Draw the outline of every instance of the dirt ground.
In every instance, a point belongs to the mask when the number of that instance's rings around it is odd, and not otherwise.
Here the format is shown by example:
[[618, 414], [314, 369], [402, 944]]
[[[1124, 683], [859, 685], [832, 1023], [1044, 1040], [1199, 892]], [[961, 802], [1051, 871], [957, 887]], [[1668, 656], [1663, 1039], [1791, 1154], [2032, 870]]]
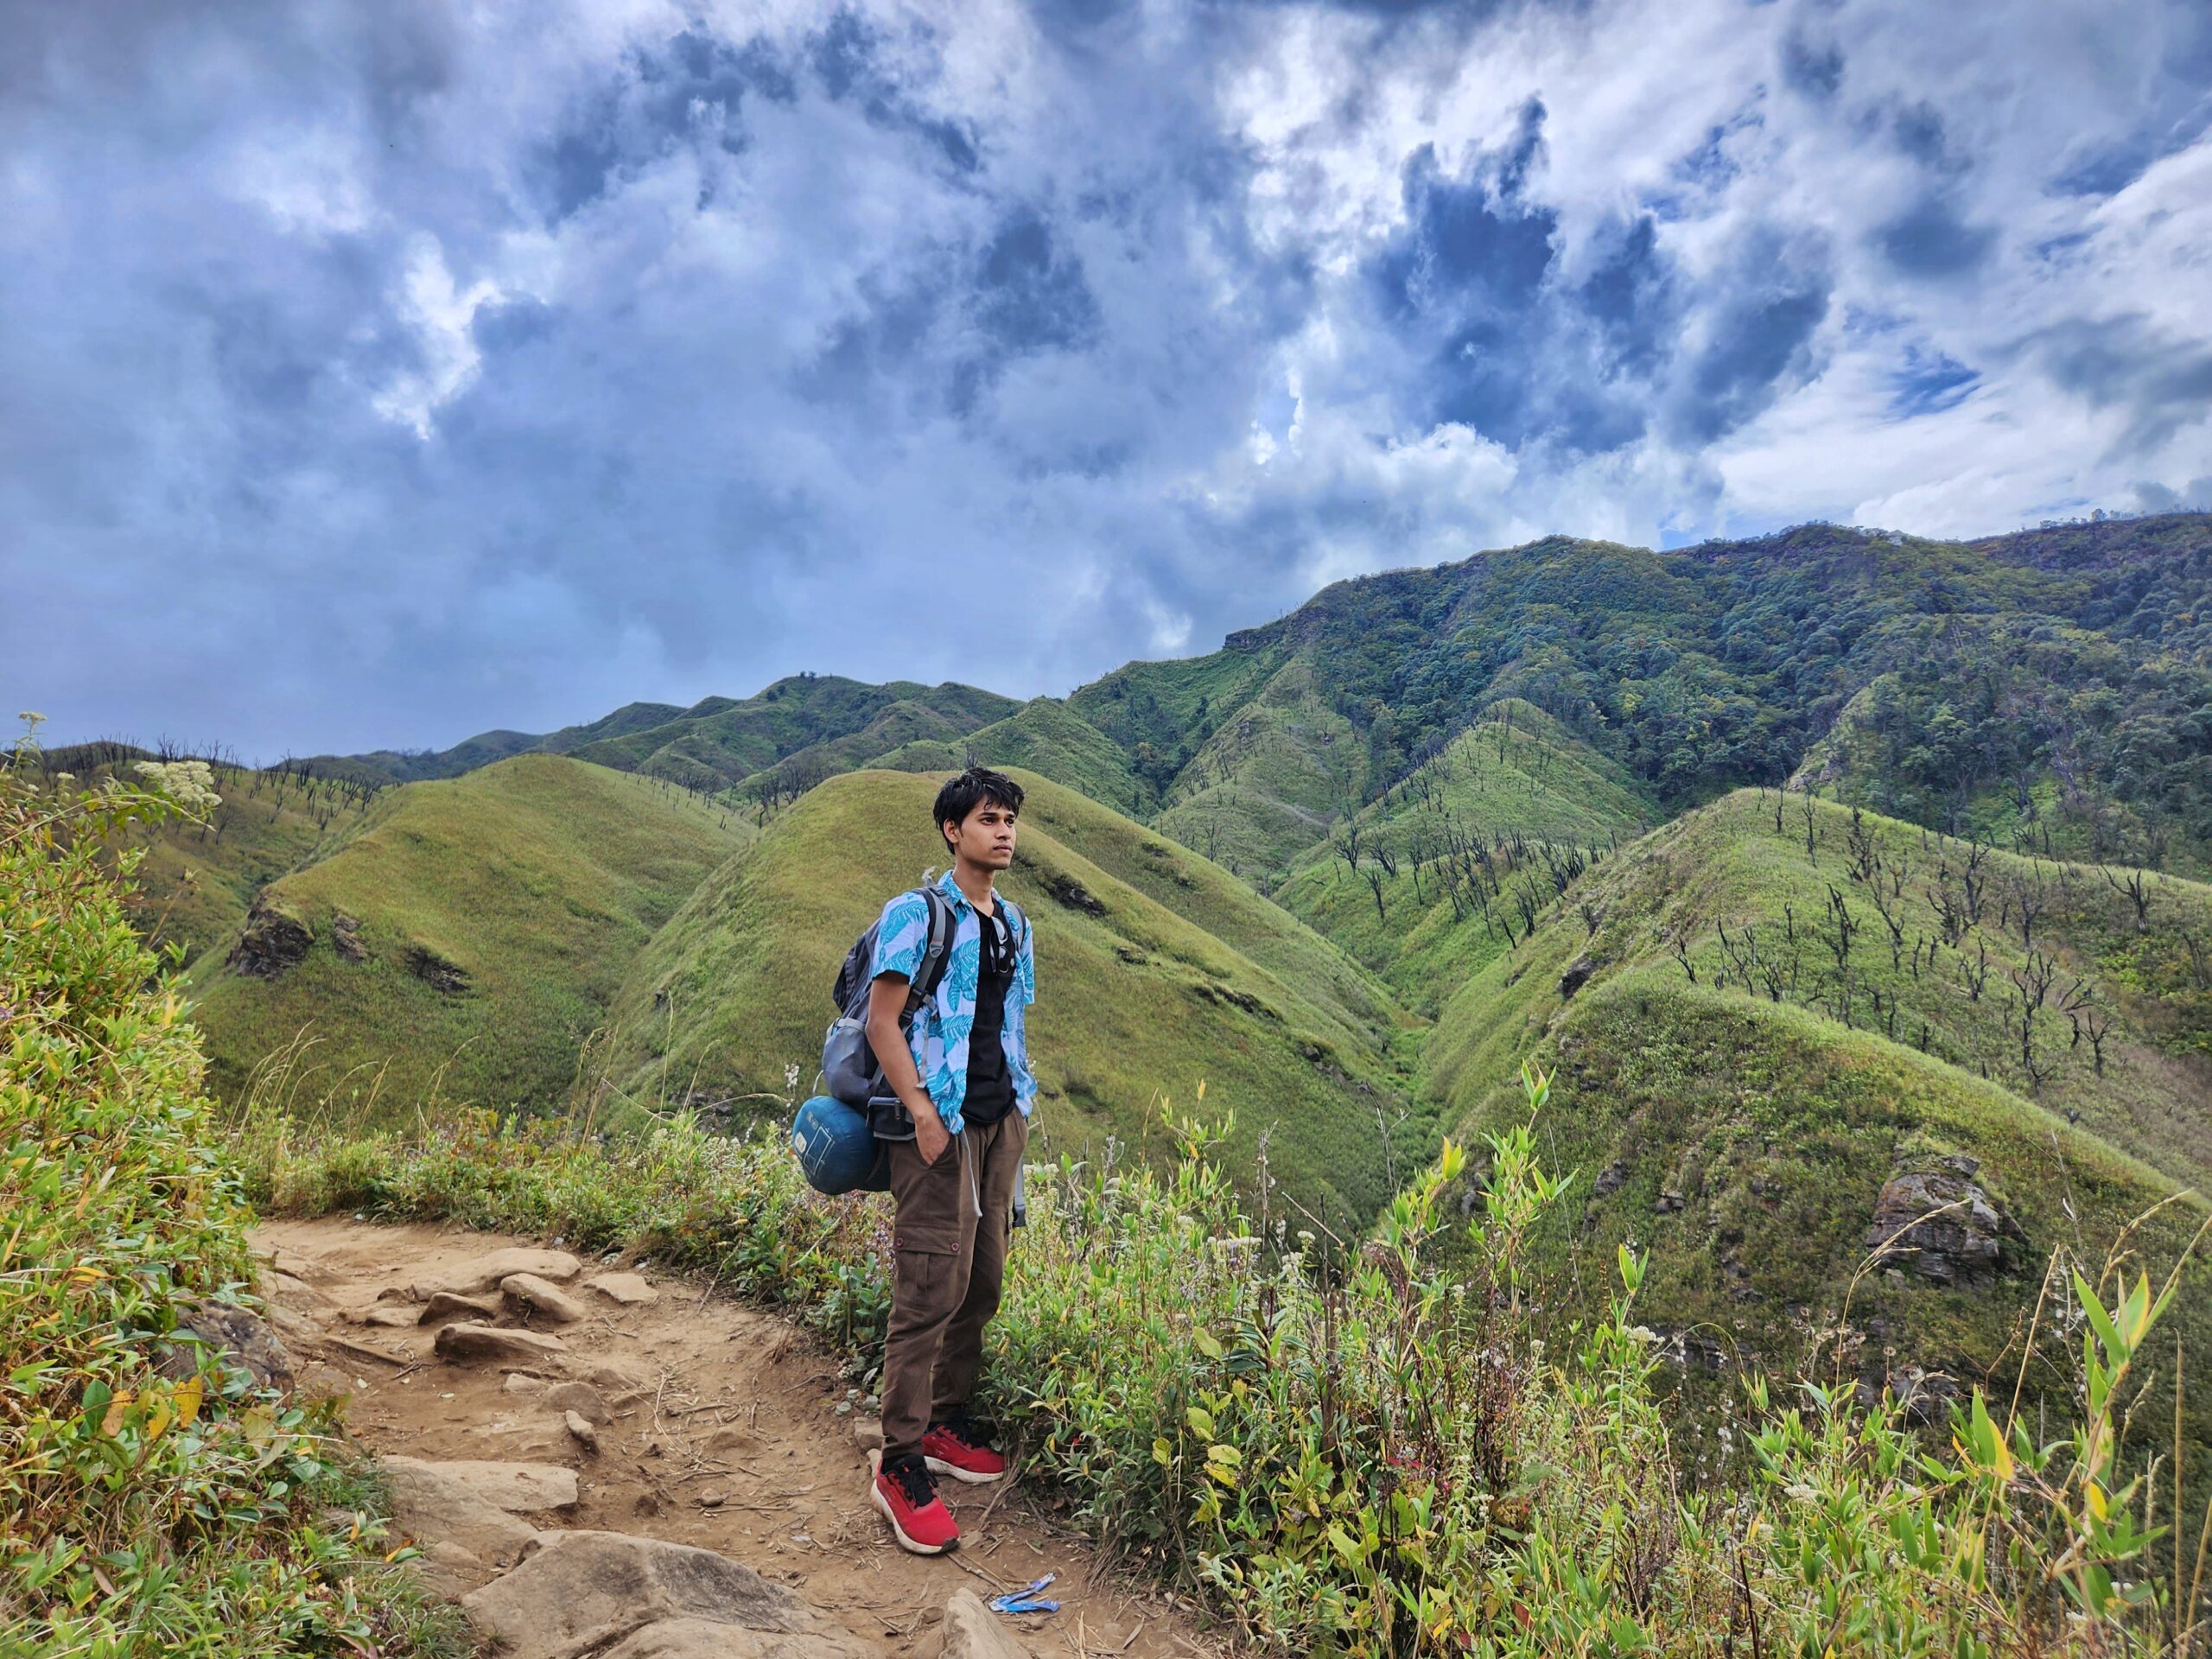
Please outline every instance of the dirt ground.
[[[868, 1422], [822, 1348], [792, 1325], [644, 1267], [658, 1300], [627, 1307], [579, 1287], [621, 1264], [589, 1261], [569, 1290], [588, 1310], [583, 1320], [556, 1326], [534, 1317], [530, 1328], [557, 1335], [569, 1350], [531, 1375], [495, 1363], [451, 1363], [433, 1355], [434, 1325], [397, 1323], [420, 1312], [411, 1287], [505, 1245], [537, 1243], [486, 1234], [324, 1219], [270, 1222], [257, 1230], [257, 1246], [292, 1283], [276, 1282], [308, 1392], [346, 1395], [345, 1420], [363, 1445], [381, 1454], [562, 1464], [578, 1471], [580, 1500], [572, 1510], [531, 1516], [531, 1525], [638, 1533], [718, 1551], [795, 1590], [876, 1652], [931, 1656], [945, 1600], [963, 1586], [987, 1598], [1053, 1571], [1059, 1612], [1006, 1620], [1037, 1655], [1144, 1659], [1225, 1651], [1166, 1598], [1116, 1580], [1078, 1536], [1053, 1523], [1025, 1491], [1019, 1469], [993, 1486], [941, 1483], [963, 1534], [957, 1553], [927, 1559], [901, 1552], [868, 1501], [868, 1464], [854, 1425]], [[592, 1381], [614, 1410], [594, 1452], [575, 1439], [544, 1392], [565, 1377]]]

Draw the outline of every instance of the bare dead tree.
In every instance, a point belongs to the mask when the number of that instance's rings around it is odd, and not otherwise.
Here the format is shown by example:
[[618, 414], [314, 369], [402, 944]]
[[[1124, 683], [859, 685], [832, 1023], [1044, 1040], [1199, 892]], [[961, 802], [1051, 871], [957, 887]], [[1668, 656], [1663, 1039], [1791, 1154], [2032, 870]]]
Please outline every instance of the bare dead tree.
[[2145, 872], [2139, 868], [2130, 871], [2124, 883], [2110, 867], [2103, 868], [2104, 879], [2109, 886], [2129, 899], [2133, 910], [2135, 931], [2140, 933], [2145, 931], [2147, 923], [2148, 881]]

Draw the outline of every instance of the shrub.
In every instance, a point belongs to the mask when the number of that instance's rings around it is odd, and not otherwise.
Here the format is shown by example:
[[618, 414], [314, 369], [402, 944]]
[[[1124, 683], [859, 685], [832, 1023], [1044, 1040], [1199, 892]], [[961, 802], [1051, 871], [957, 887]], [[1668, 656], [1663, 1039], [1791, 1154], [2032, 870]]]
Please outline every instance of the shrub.
[[[1589, 1327], [1543, 1328], [1521, 1275], [1522, 1241], [1567, 1185], [1541, 1171], [1529, 1123], [1493, 1136], [1473, 1251], [1444, 1253], [1446, 1198], [1465, 1173], [1465, 1154], [1450, 1146], [1353, 1252], [1324, 1257], [1282, 1224], [1253, 1227], [1212, 1157], [1226, 1128], [1169, 1119], [1182, 1156], [1170, 1168], [1039, 1166], [985, 1387], [1016, 1430], [1025, 1467], [1109, 1549], [1183, 1587], [1267, 1650], [1371, 1654], [1937, 1654], [2185, 1652], [2193, 1587], [2178, 1539], [2150, 1524], [2151, 1483], [2120, 1472], [2116, 1403], [2172, 1288], [2068, 1287], [2086, 1322], [2082, 1424], [2048, 1446], [1974, 1395], [1939, 1455], [1894, 1408], [1861, 1414], [1842, 1395], [1803, 1382], [1783, 1402], [1758, 1382], [1741, 1408], [1753, 1478], [1735, 1488], [1699, 1491], [1675, 1455], [1653, 1382], [1657, 1339], [1632, 1320], [1645, 1263], [1624, 1249], [1611, 1307]], [[560, 1234], [572, 1247], [631, 1246], [791, 1310], [868, 1368], [883, 1332], [887, 1230], [879, 1201], [810, 1195], [779, 1139], [723, 1141], [680, 1117], [634, 1141], [477, 1115], [365, 1141], [257, 1114], [240, 1141], [254, 1190], [280, 1209], [328, 1205]], [[1524, 1073], [1531, 1125], [1549, 1085]]]
[[425, 1611], [404, 1574], [379, 1559], [375, 1485], [339, 1444], [325, 1413], [291, 1406], [177, 1332], [194, 1300], [249, 1302], [248, 1215], [200, 1095], [201, 1054], [175, 990], [125, 923], [117, 871], [98, 855], [102, 839], [127, 824], [206, 804], [206, 769], [190, 762], [141, 766], [144, 782], [79, 792], [31, 784], [29, 734], [10, 763], [0, 758], [0, 1651], [66, 1654], [417, 1651], [456, 1646], [451, 1618]]

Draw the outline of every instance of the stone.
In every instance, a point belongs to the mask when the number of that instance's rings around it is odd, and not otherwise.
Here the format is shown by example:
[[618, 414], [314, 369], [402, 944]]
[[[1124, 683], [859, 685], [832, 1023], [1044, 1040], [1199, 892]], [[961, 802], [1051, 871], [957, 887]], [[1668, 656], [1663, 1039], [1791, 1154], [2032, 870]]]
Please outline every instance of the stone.
[[604, 1654], [604, 1659], [842, 1659], [864, 1651], [841, 1637], [829, 1633], [800, 1636], [771, 1635], [703, 1618], [681, 1618], [658, 1621], [630, 1635]]
[[504, 1312], [504, 1305], [499, 1297], [490, 1295], [466, 1295], [450, 1291], [442, 1290], [434, 1293], [414, 1315], [415, 1323], [428, 1325], [458, 1319], [483, 1323], [499, 1319]]
[[496, 1577], [497, 1569], [466, 1548], [448, 1541], [431, 1541], [423, 1549], [419, 1571], [433, 1593], [452, 1601]]
[[575, 1322], [586, 1317], [583, 1306], [545, 1279], [528, 1272], [512, 1274], [500, 1281], [500, 1290], [505, 1297], [541, 1314], [555, 1323], [566, 1324]]
[[582, 1377], [618, 1404], [632, 1401], [652, 1390], [658, 1380], [655, 1371], [643, 1361], [618, 1356], [603, 1357], [584, 1368]]
[[391, 1519], [403, 1534], [414, 1540], [448, 1541], [491, 1567], [502, 1567], [520, 1561], [537, 1539], [537, 1529], [484, 1496], [473, 1483], [455, 1473], [452, 1465], [403, 1456], [387, 1456], [378, 1460], [391, 1497]]
[[621, 1306], [628, 1306], [649, 1305], [658, 1300], [659, 1293], [641, 1276], [634, 1273], [619, 1272], [601, 1274], [588, 1282], [585, 1288], [598, 1293]]
[[566, 1283], [579, 1275], [582, 1266], [576, 1257], [566, 1252], [528, 1247], [505, 1247], [452, 1266], [415, 1283], [415, 1300], [426, 1302], [441, 1289], [463, 1294], [480, 1294], [495, 1290], [506, 1277], [526, 1272], [556, 1283]]
[[613, 1411], [603, 1395], [588, 1382], [565, 1382], [543, 1390], [547, 1402], [556, 1409], [578, 1415], [594, 1427], [602, 1427], [613, 1421]]
[[271, 1300], [281, 1300], [295, 1307], [320, 1312], [326, 1312], [337, 1306], [330, 1297], [307, 1281], [283, 1269], [272, 1268], [265, 1282], [264, 1299]]
[[[817, 1638], [823, 1656], [861, 1652], [833, 1637], [829, 1627], [793, 1593], [715, 1552], [641, 1536], [596, 1530], [550, 1534], [528, 1561], [462, 1599], [462, 1607], [480, 1636], [499, 1641], [503, 1659], [569, 1659], [605, 1652], [660, 1624], [677, 1620], [716, 1626], [724, 1646], [704, 1652], [746, 1652], [737, 1631]], [[632, 1649], [631, 1659], [652, 1648]]]
[[2017, 1224], [1971, 1177], [1980, 1166], [1971, 1158], [1954, 1155], [1928, 1171], [1901, 1171], [1893, 1174], [1878, 1194], [1866, 1244], [1935, 1286], [1980, 1290], [1993, 1286], [2002, 1267], [2008, 1244], [2024, 1249], [2028, 1241]]
[[442, 994], [452, 996], [465, 995], [469, 988], [470, 978], [467, 970], [423, 945], [417, 944], [411, 946], [403, 961], [408, 972], [423, 980]]
[[439, 1357], [455, 1363], [478, 1361], [512, 1364], [550, 1363], [567, 1350], [559, 1338], [530, 1332], [497, 1328], [474, 1323], [448, 1325], [439, 1331], [433, 1348]]
[[418, 1476], [427, 1470], [440, 1480], [462, 1488], [483, 1503], [509, 1514], [525, 1514], [573, 1508], [579, 1499], [576, 1471], [559, 1465], [466, 1459], [435, 1461], [404, 1459], [415, 1465]]
[[564, 1413], [564, 1425], [569, 1435], [589, 1452], [596, 1455], [600, 1448], [598, 1431], [595, 1426], [576, 1411], [569, 1410]]
[[332, 938], [337, 954], [346, 962], [358, 964], [367, 961], [371, 953], [360, 933], [361, 924], [357, 918], [338, 912], [332, 917]]
[[880, 1419], [855, 1421], [853, 1426], [854, 1437], [858, 1446], [865, 1450], [880, 1450], [884, 1443], [883, 1431]]
[[1624, 1158], [1617, 1158], [1600, 1172], [1593, 1185], [1592, 1191], [1594, 1198], [1603, 1198], [1610, 1196], [1625, 1184], [1630, 1168], [1628, 1161]]
[[1558, 984], [1559, 994], [1563, 1000], [1572, 999], [1586, 983], [1599, 965], [1586, 955], [1577, 957], [1563, 972]]
[[1107, 913], [1107, 906], [1072, 876], [1061, 872], [1048, 877], [1045, 883], [1046, 892], [1058, 904], [1092, 917], [1103, 916]]
[[502, 1393], [535, 1396], [549, 1392], [549, 1385], [545, 1379], [525, 1372], [509, 1372], [502, 1382]]
[[1031, 1650], [1019, 1640], [974, 1592], [963, 1588], [955, 1592], [946, 1605], [939, 1630], [939, 1659], [1032, 1659]]
[[379, 1301], [365, 1308], [351, 1311], [346, 1317], [353, 1322], [367, 1326], [383, 1328], [414, 1328], [418, 1323], [416, 1309], [407, 1305]]
[[291, 1357], [271, 1323], [235, 1304], [203, 1300], [188, 1304], [171, 1338], [162, 1344], [154, 1361], [160, 1373], [178, 1381], [194, 1376], [198, 1367], [197, 1354], [207, 1351], [227, 1367], [246, 1370], [258, 1385], [289, 1391], [295, 1378]]
[[303, 960], [314, 941], [313, 932], [304, 921], [286, 911], [264, 890], [254, 901], [240, 934], [226, 959], [226, 965], [238, 975], [274, 980]]

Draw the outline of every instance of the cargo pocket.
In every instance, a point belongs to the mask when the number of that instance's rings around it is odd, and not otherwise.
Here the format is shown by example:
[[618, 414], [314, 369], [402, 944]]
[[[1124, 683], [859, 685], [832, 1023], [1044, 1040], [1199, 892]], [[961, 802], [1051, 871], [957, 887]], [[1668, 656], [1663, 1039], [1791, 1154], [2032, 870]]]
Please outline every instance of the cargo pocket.
[[922, 1255], [949, 1257], [958, 1255], [963, 1231], [960, 1205], [965, 1190], [959, 1166], [961, 1148], [956, 1138], [934, 1164], [925, 1163], [912, 1141], [887, 1143], [891, 1161], [891, 1183], [895, 1205], [893, 1246], [895, 1255]]

